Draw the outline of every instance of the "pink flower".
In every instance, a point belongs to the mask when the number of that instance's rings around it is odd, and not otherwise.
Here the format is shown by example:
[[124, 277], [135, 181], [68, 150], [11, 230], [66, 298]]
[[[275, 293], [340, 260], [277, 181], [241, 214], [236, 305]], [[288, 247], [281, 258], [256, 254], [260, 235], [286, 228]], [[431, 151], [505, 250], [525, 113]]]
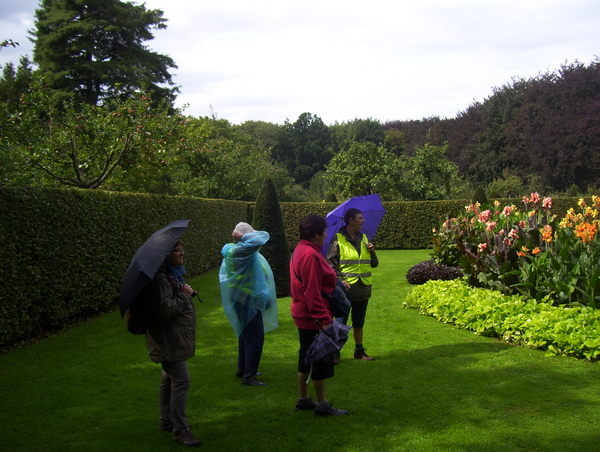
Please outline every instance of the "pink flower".
[[483, 252], [485, 251], [487, 247], [487, 243], [482, 243], [478, 245], [478, 248], [479, 252]]
[[487, 222], [486, 225], [486, 229], [488, 232], [494, 230], [494, 227], [495, 229], [497, 223], [495, 222]]
[[513, 229], [509, 232], [508, 236], [512, 239], [517, 239], [518, 237], [518, 231], [517, 229]]
[[512, 207], [510, 206], [505, 206], [502, 213], [503, 213], [504, 216], [508, 217], [512, 212]]
[[519, 225], [521, 228], [525, 228], [526, 224], [525, 221], [521, 220], [519, 223]]
[[546, 209], [550, 209], [552, 206], [552, 199], [549, 197], [545, 197], [542, 203], [542, 207]]
[[484, 222], [488, 222], [491, 218], [491, 213], [489, 209], [480, 213], [478, 217], [479, 221]]
[[539, 203], [540, 199], [540, 197], [538, 193], [536, 192], [531, 194], [531, 199], [529, 200], [535, 204]]

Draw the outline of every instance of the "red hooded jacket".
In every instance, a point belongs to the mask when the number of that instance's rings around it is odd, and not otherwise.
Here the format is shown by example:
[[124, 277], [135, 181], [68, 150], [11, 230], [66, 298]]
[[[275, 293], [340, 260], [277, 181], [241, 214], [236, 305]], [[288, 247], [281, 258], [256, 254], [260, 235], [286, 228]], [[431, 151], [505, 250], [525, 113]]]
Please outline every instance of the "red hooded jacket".
[[337, 279], [336, 273], [322, 255], [320, 247], [307, 240], [301, 240], [295, 250], [290, 263], [290, 274], [292, 299], [291, 314], [297, 327], [304, 329], [321, 329], [324, 324], [333, 323], [329, 301], [322, 296], [323, 292], [330, 295], [334, 291]]

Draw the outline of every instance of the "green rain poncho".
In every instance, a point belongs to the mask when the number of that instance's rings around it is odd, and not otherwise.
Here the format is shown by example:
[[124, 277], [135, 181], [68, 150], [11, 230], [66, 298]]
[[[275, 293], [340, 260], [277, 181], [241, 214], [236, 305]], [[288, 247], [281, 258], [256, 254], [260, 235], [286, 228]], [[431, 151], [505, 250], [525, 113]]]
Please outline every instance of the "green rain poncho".
[[219, 276], [223, 308], [238, 338], [244, 329], [254, 317], [258, 311], [262, 312], [265, 333], [278, 327], [278, 312], [274, 280], [272, 271], [267, 261], [259, 252], [260, 248], [269, 240], [270, 234], [264, 231], [255, 231], [244, 235], [240, 242], [226, 244], [221, 252], [224, 258], [220, 269]]

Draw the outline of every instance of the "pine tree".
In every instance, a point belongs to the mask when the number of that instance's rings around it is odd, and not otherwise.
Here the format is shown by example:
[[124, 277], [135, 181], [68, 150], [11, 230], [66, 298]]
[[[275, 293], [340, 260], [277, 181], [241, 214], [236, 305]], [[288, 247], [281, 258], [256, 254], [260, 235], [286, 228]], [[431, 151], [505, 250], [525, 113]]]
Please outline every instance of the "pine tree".
[[152, 28], [161, 29], [167, 28], [161, 10], [147, 10], [145, 6], [117, 0], [70, 1], [42, 0], [35, 14], [35, 29], [30, 32], [34, 46], [34, 62], [38, 64], [39, 70], [46, 78], [51, 88], [61, 97], [75, 94], [75, 102], [99, 106], [108, 99], [125, 98], [137, 91], [153, 92], [153, 99], [158, 105], [164, 101], [172, 104], [178, 89], [163, 86], [173, 84], [169, 69], [178, 67], [170, 57], [150, 51], [143, 43], [153, 39]]
[[277, 297], [287, 297], [290, 293], [289, 268], [290, 254], [290, 250], [285, 231], [282, 213], [273, 181], [266, 178], [258, 194], [255, 205], [252, 225], [254, 229], [267, 231], [270, 235], [270, 239], [261, 249], [261, 253], [269, 263], [273, 271], [275, 281]]

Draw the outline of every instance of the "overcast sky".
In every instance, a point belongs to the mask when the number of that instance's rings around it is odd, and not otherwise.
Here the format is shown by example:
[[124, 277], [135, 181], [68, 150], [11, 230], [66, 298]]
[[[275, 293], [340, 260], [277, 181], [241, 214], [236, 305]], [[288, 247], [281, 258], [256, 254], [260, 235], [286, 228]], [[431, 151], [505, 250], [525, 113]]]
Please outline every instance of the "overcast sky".
[[[171, 56], [179, 67], [171, 72], [181, 89], [176, 106], [188, 105], [184, 113], [196, 116], [216, 116], [237, 124], [249, 120], [262, 120], [282, 124], [287, 118], [293, 123], [304, 111], [319, 116], [327, 124], [355, 119], [404, 120], [435, 116], [452, 118], [475, 101], [482, 101], [492, 94], [492, 89], [510, 83], [512, 77], [532, 77], [576, 60], [587, 65], [600, 54], [600, 0], [389, 0], [231, 0], [222, 2], [199, 0], [146, 0], [148, 9], [162, 9], [167, 20], [167, 30], [154, 30], [155, 39], [146, 43], [151, 50]], [[0, 66], [11, 60], [16, 66], [21, 55], [32, 55], [32, 45], [27, 38], [27, 30], [34, 28], [34, 13], [39, 0], [0, 0], [0, 40], [11, 39], [21, 44], [15, 49], [8, 48], [0, 50]]]

